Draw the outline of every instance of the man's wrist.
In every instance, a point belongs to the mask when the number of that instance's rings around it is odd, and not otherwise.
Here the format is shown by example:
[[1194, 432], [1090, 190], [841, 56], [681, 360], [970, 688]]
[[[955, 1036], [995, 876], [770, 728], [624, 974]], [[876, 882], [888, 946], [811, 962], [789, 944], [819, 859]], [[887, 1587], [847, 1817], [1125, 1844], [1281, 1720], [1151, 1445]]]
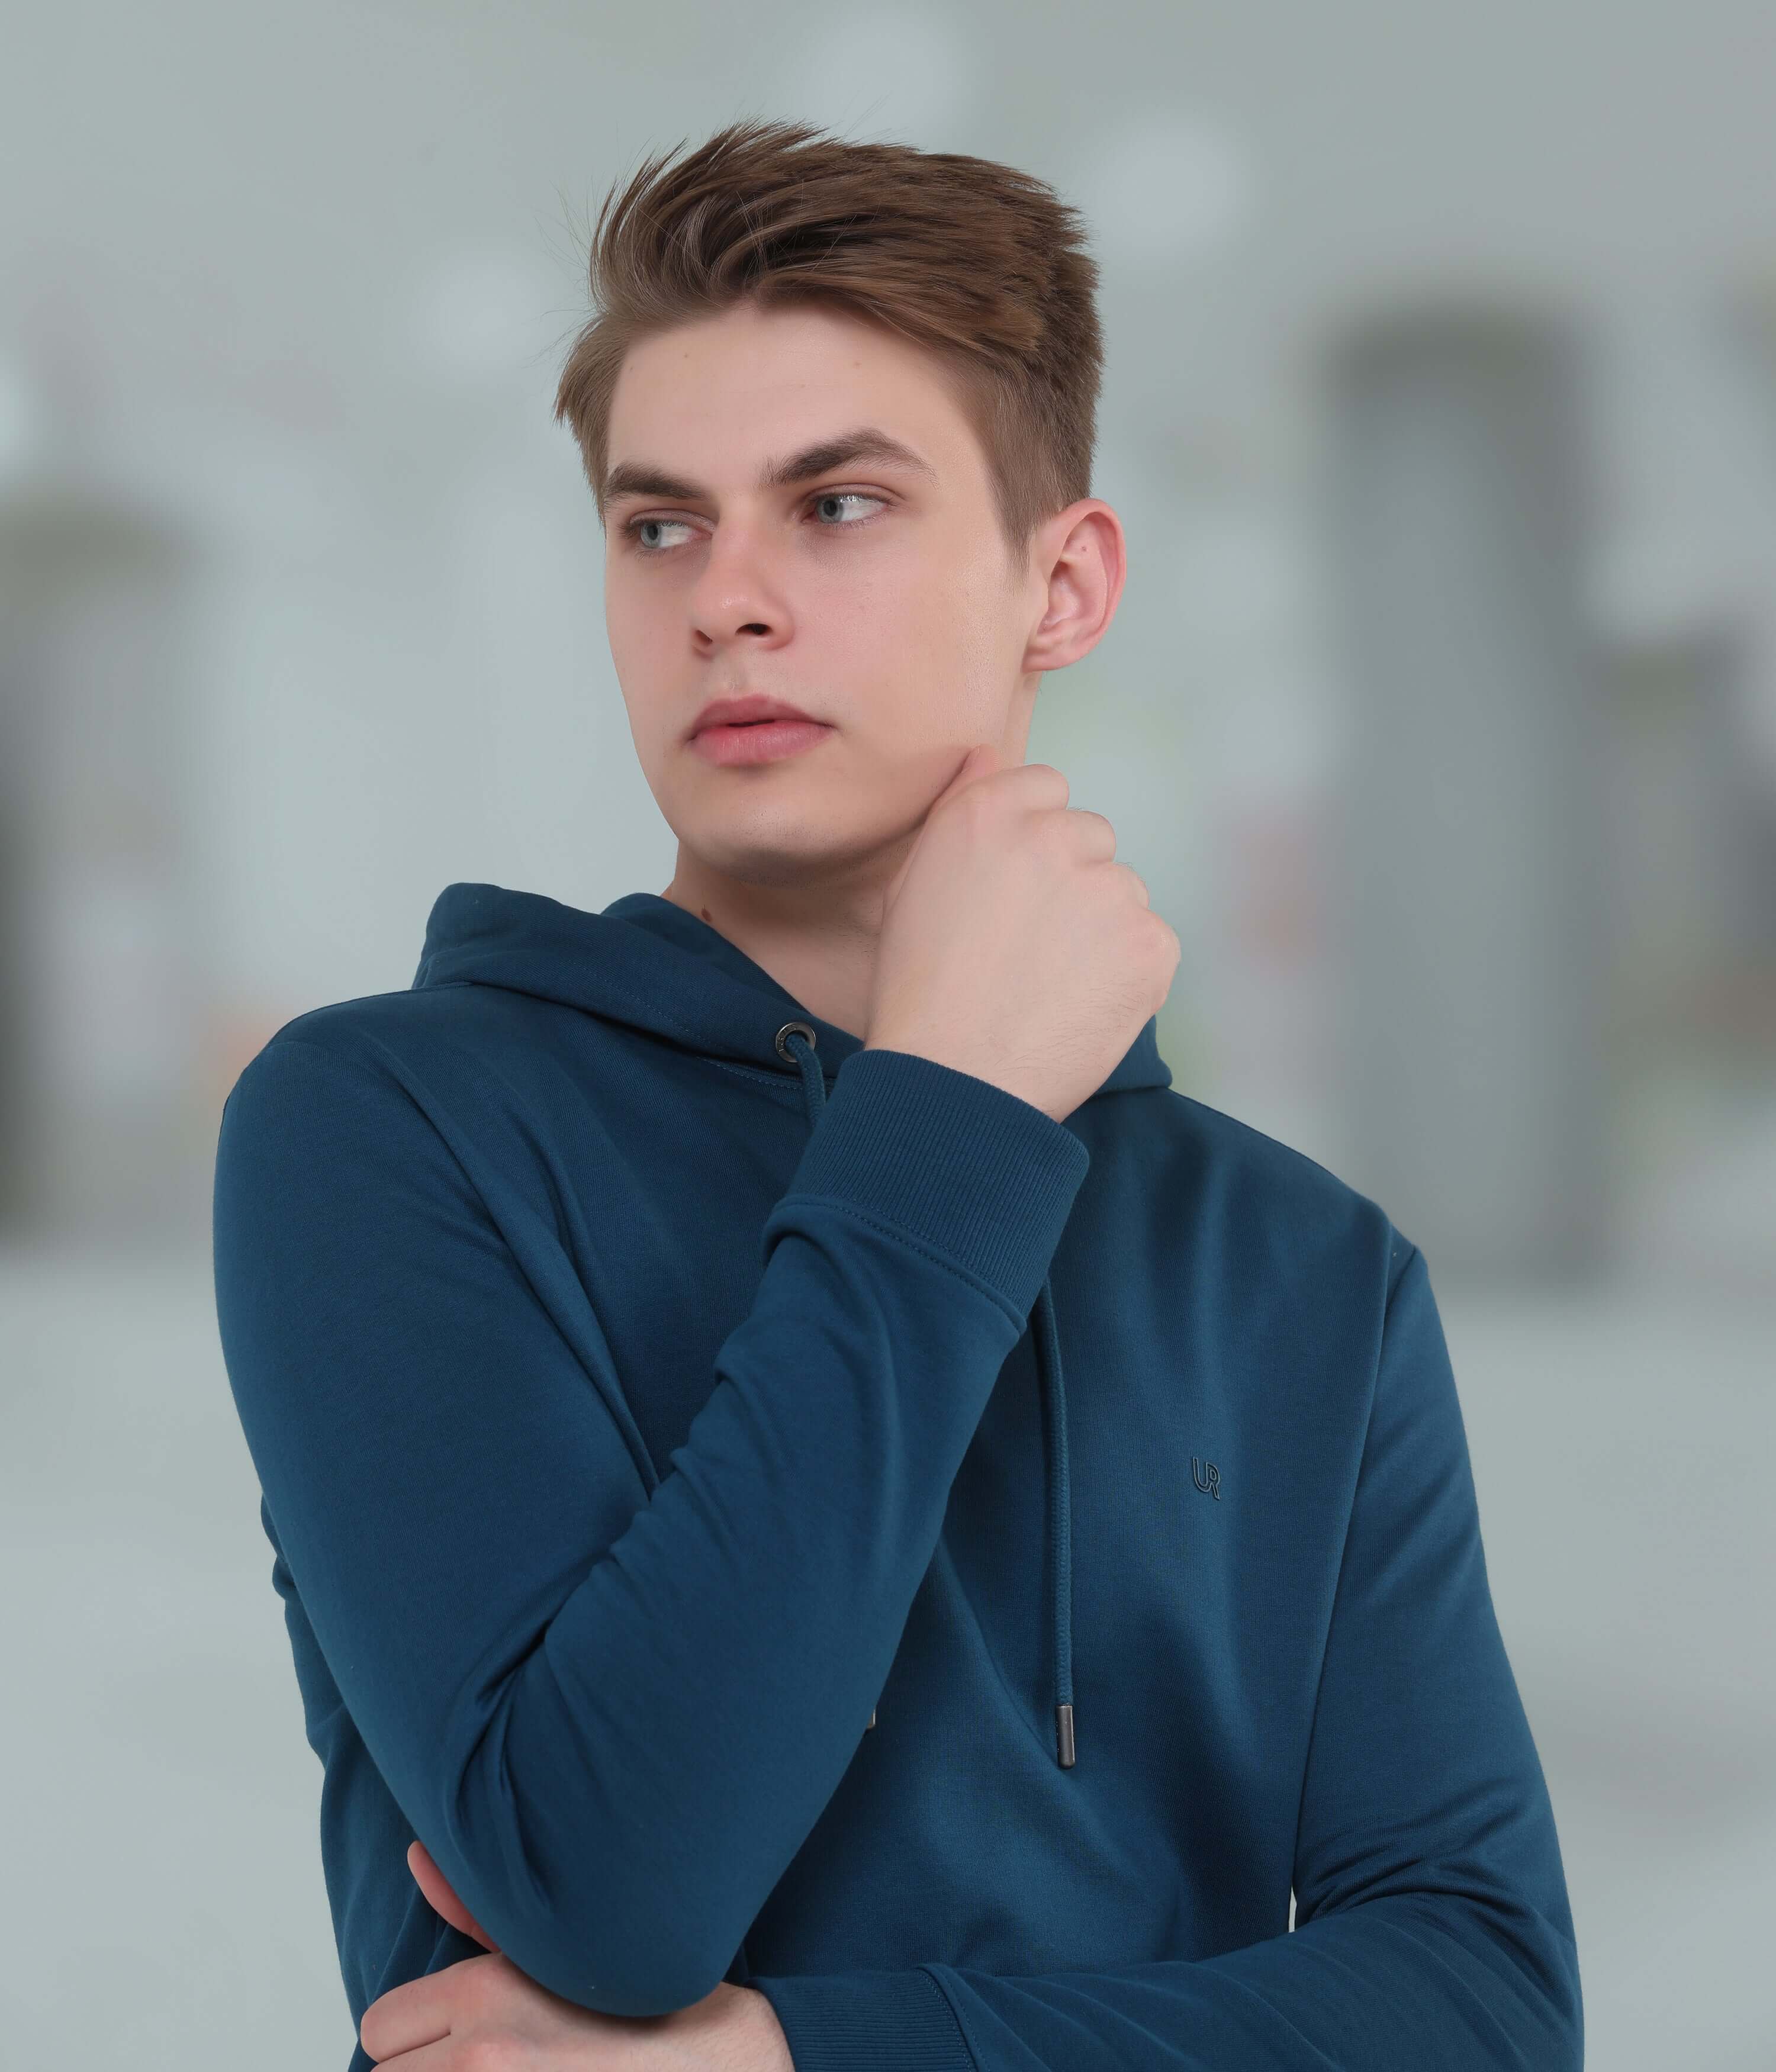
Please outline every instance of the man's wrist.
[[796, 2072], [790, 2046], [775, 2009], [767, 1996], [756, 1987], [749, 1985], [737, 1989], [746, 1996], [746, 2044], [751, 2049], [756, 2035], [757, 2056], [746, 2055], [739, 2062], [747, 2072]]

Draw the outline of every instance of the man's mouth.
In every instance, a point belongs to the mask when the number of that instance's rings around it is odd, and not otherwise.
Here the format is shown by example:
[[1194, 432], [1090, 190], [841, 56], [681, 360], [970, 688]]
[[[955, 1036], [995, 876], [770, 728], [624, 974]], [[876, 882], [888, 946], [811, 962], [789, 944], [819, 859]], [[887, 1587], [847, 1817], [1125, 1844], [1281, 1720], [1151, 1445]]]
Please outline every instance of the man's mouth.
[[808, 750], [835, 730], [830, 725], [804, 717], [717, 722], [701, 727], [689, 743], [693, 751], [707, 761], [726, 766], [748, 766], [781, 760]]

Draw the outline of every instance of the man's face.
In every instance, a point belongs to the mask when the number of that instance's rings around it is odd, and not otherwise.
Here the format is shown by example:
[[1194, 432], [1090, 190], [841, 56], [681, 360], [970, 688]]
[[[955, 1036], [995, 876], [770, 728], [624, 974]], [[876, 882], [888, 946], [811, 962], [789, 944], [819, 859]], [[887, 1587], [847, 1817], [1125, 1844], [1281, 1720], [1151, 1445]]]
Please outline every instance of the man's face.
[[[1046, 570], [1012, 567], [998, 525], [984, 451], [930, 356], [877, 325], [812, 306], [766, 311], [748, 304], [643, 341], [627, 355], [613, 398], [608, 447], [605, 599], [610, 648], [643, 773], [679, 842], [709, 868], [754, 886], [869, 883], [889, 848], [915, 831], [972, 744], [991, 740], [1008, 763], [1022, 760], [1034, 690], [1026, 649], [1047, 602]], [[825, 726], [796, 751], [738, 762], [689, 737], [709, 701], [758, 693], [791, 703]], [[811, 448], [867, 429], [902, 443], [915, 458], [845, 458], [788, 482], [766, 478]], [[624, 475], [657, 477], [652, 485], [625, 489]]]

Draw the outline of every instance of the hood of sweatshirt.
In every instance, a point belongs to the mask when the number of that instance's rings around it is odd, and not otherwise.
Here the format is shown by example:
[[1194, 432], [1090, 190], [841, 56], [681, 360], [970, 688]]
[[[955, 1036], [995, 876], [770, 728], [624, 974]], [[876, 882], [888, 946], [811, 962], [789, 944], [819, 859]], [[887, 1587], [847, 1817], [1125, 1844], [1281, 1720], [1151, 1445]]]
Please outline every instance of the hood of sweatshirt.
[[[467, 983], [496, 986], [571, 1005], [704, 1055], [799, 1079], [809, 1132], [817, 1124], [830, 1082], [861, 1039], [806, 1009], [786, 988], [712, 926], [662, 895], [632, 892], [593, 914], [544, 895], [464, 881], [448, 886], [434, 902], [413, 988]], [[1045, 1615], [1053, 1637], [1054, 1755], [1063, 1769], [1075, 1763], [1077, 1733], [1072, 1665], [1071, 1489], [1065, 1388], [1051, 1277], [1045, 1276], [1033, 1315], [1033, 1338], [1041, 1396], [1048, 1548]], [[1157, 1018], [1150, 1018], [1090, 1100], [1131, 1091], [1171, 1086], [1171, 1073], [1157, 1049]]]

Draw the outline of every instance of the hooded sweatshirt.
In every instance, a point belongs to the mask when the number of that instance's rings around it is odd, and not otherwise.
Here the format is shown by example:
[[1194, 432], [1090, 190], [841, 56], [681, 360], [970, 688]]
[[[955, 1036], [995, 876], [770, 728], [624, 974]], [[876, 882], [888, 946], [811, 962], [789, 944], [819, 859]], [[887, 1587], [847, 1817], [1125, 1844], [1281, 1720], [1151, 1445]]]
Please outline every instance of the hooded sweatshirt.
[[1580, 2066], [1583, 2020], [1573, 1930], [1549, 1795], [1492, 1607], [1462, 1413], [1423, 1256], [1375, 1205], [1302, 1156], [1176, 1090], [1149, 1022], [1104, 1082], [1063, 1122], [986, 1080], [828, 1023], [700, 918], [647, 892], [586, 912], [538, 894], [463, 882], [439, 894], [411, 988], [317, 1008], [282, 1026], [237, 1079], [220, 1125], [212, 1226], [218, 1319], [321, 1782], [319, 1834], [352, 2018], [397, 1984], [484, 1951], [431, 1910], [405, 1861], [416, 1836], [510, 1962], [557, 1996], [615, 2016], [670, 2013], [731, 1981], [770, 1997], [799, 2072], [1426, 2072]]

